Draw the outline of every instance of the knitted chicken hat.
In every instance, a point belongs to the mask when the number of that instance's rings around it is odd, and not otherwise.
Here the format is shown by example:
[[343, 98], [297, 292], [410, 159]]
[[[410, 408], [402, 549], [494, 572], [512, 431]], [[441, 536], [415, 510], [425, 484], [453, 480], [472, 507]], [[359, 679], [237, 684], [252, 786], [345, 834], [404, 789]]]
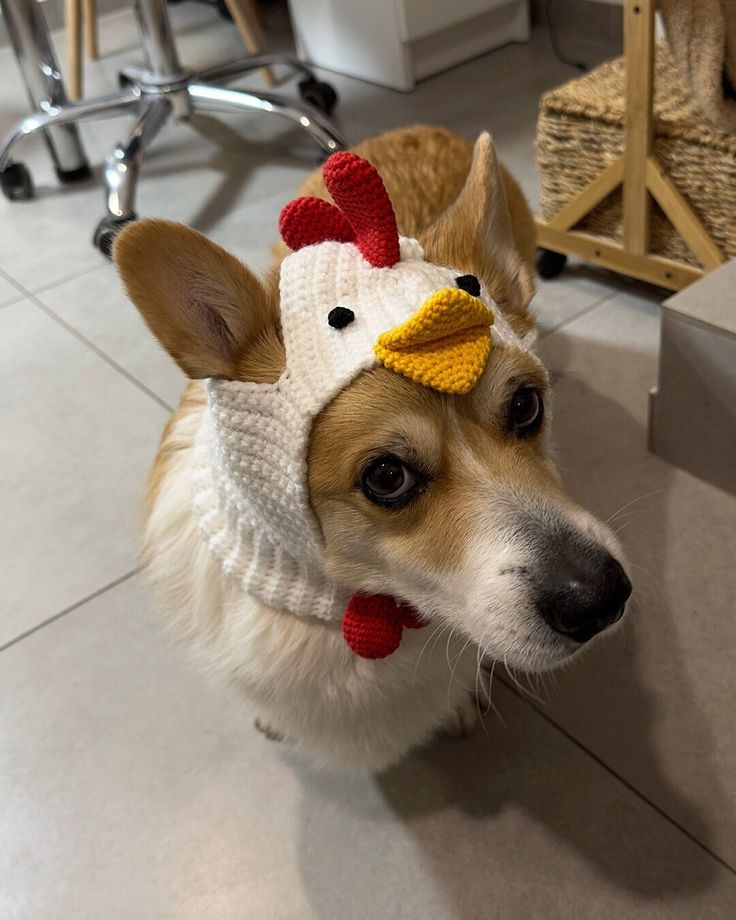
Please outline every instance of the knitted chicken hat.
[[208, 406], [195, 448], [194, 505], [205, 540], [227, 574], [239, 580], [246, 591], [268, 605], [299, 615], [341, 621], [344, 638], [357, 655], [381, 658], [398, 648], [403, 628], [422, 625], [412, 610], [392, 596], [355, 594], [325, 574], [322, 534], [309, 502], [306, 461], [310, 432], [315, 416], [364, 369], [380, 364], [418, 383], [444, 393], [465, 395], [477, 384], [487, 364], [494, 338], [521, 343], [474, 277], [427, 262], [417, 240], [399, 237], [394, 210], [380, 175], [371, 164], [350, 152], [336, 152], [326, 162], [322, 175], [335, 204], [316, 198], [300, 198], [287, 205], [280, 216], [280, 232], [292, 252], [282, 263], [280, 273], [281, 324], [286, 357], [285, 372], [272, 384], [210, 379], [206, 383]]

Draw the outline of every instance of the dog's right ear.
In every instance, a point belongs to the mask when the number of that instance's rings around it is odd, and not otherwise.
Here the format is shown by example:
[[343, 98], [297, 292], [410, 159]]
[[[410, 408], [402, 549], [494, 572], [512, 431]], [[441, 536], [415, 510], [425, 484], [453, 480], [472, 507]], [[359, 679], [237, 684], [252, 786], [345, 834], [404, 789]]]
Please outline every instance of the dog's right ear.
[[[475, 143], [469, 171], [464, 185], [456, 199], [420, 239], [429, 261], [479, 275], [494, 299], [510, 316], [528, 318], [528, 307], [534, 293], [534, 275], [530, 264], [533, 256], [535, 235], [533, 219], [522, 193], [512, 178], [501, 169], [490, 134], [483, 132]], [[507, 185], [512, 193], [516, 221], [512, 222], [506, 190]], [[522, 237], [529, 261], [523, 261], [518, 247]], [[514, 222], [520, 239], [515, 239]]]
[[[237, 259], [199, 233], [183, 225], [163, 220], [143, 220], [126, 226], [114, 243], [113, 258], [128, 294], [152, 332], [185, 373], [191, 378], [220, 377], [232, 379], [276, 379], [279, 375], [279, 356], [272, 353], [280, 348], [277, 290], [274, 284], [269, 290]], [[266, 374], [258, 364], [259, 353], [270, 369]]]

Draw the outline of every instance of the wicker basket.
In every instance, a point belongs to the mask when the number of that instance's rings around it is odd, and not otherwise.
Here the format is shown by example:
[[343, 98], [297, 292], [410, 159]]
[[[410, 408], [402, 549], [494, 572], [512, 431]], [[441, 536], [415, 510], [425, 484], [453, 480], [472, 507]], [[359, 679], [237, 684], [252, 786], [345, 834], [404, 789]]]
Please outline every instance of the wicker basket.
[[[603, 64], [588, 74], [545, 94], [541, 99], [537, 130], [537, 157], [541, 186], [541, 211], [547, 221], [623, 153], [624, 95], [624, 59], [619, 58]], [[713, 240], [728, 257], [736, 256], [736, 136], [719, 131], [705, 122], [682, 85], [665, 43], [657, 44], [655, 59], [654, 151], [664, 169], [702, 221]], [[576, 228], [622, 241], [622, 195], [620, 187], [584, 218]], [[699, 264], [656, 204], [652, 208], [651, 252], [695, 265]]]

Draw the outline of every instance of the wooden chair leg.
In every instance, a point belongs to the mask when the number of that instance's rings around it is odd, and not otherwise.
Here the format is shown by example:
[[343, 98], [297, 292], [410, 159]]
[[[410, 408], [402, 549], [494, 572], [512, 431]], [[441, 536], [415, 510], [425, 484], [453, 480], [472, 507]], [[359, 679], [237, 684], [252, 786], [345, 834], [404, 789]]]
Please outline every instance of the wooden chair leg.
[[[253, 0], [225, 0], [226, 5], [235, 23], [245, 47], [250, 54], [259, 54], [262, 50], [258, 25], [258, 14]], [[267, 85], [273, 86], [276, 81], [272, 69], [268, 67], [264, 67], [261, 72]]]
[[65, 78], [67, 93], [71, 100], [77, 100], [81, 98], [82, 92], [82, 0], [65, 0], [65, 22], [67, 34], [68, 63]]
[[86, 55], [89, 60], [97, 60], [99, 57], [99, 49], [98, 26], [96, 11], [96, 0], [82, 0], [83, 4], [84, 39]]

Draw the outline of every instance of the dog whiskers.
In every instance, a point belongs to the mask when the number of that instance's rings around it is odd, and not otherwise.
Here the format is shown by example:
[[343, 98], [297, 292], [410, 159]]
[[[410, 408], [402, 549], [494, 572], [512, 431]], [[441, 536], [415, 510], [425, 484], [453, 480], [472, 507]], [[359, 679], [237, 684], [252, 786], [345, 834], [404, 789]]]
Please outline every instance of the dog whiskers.
[[484, 713], [481, 712], [480, 701], [481, 690], [479, 688], [479, 679], [481, 675], [482, 666], [482, 662], [484, 658], [484, 651], [485, 633], [483, 633], [477, 647], [475, 680], [473, 693], [480, 726], [486, 737], [490, 740], [490, 734], [484, 720]]
[[436, 637], [435, 645], [444, 630], [448, 629], [451, 625], [449, 621], [445, 621], [435, 626], [422, 647], [415, 663], [413, 679], [416, 679], [417, 671], [423, 655], [429, 644]]
[[[493, 701], [492, 698], [492, 685], [495, 674], [495, 668], [498, 660], [494, 658], [491, 665], [490, 669], [487, 669], [489, 678], [488, 693], [488, 705], [485, 711], [484, 716], [488, 714], [489, 710], [492, 709], [495, 715], [502, 724], [504, 728], [509, 728], [500, 711]], [[486, 660], [486, 654], [487, 650], [484, 649], [482, 660]]]
[[488, 714], [492, 707], [498, 716], [498, 712], [492, 700], [492, 690], [493, 678], [497, 661], [493, 659], [490, 669], [487, 670], [488, 676], [488, 700], [486, 708], [483, 714], [484, 716]]
[[507, 674], [512, 682], [521, 693], [526, 697], [537, 703], [543, 708], [547, 703], [537, 695], [529, 688], [523, 686], [511, 668], [508, 664], [506, 655], [504, 655], [504, 666]]
[[[456, 673], [461, 659], [472, 640], [471, 638], [467, 638], [464, 644], [458, 653], [455, 655], [453, 664], [451, 666], [451, 671], [448, 683], [448, 700], [453, 682], [456, 678]], [[472, 692], [471, 688], [467, 687], [458, 680], [458, 682], [462, 688], [468, 692]], [[452, 637], [452, 632], [449, 636]]]
[[634, 518], [630, 518], [630, 519], [621, 524], [621, 526], [617, 527], [613, 530], [614, 535], [617, 536], [631, 523]]
[[448, 667], [451, 673], [448, 682], [447, 696], [449, 701], [452, 679], [452, 664], [450, 660], [450, 644], [455, 633], [457, 626], [453, 625], [447, 636], [445, 648], [445, 655]]
[[656, 495], [663, 494], [664, 490], [660, 489], [661, 490], [656, 490], [637, 497], [626, 503], [616, 511], [607, 519], [606, 523], [610, 524], [617, 519], [620, 514], [635, 504], [645, 499]]

